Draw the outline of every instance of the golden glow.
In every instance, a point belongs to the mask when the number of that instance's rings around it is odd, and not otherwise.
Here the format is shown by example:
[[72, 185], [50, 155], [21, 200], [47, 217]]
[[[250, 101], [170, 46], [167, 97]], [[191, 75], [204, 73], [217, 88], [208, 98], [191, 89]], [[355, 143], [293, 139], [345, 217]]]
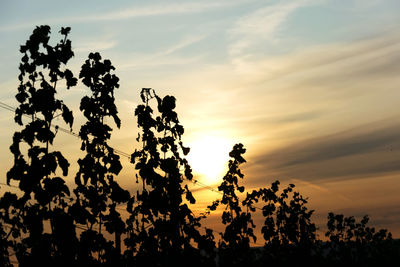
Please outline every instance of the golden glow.
[[200, 176], [202, 181], [209, 185], [219, 183], [226, 171], [227, 165], [229, 158], [229, 153], [233, 145], [226, 139], [220, 137], [214, 136], [206, 136], [200, 138], [193, 141], [188, 144], [191, 150], [187, 158], [194, 172], [194, 174]]

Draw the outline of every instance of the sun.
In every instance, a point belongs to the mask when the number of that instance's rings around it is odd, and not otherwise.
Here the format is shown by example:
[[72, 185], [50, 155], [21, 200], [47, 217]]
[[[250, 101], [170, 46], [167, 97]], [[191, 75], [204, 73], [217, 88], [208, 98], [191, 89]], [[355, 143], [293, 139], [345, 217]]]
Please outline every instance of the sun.
[[230, 141], [221, 137], [215, 136], [204, 136], [191, 142], [187, 144], [190, 148], [190, 152], [187, 158], [194, 172], [194, 174], [199, 176], [203, 182], [209, 185], [213, 184], [220, 183], [225, 172], [227, 168], [227, 163], [229, 159], [229, 153], [232, 147], [232, 145]]

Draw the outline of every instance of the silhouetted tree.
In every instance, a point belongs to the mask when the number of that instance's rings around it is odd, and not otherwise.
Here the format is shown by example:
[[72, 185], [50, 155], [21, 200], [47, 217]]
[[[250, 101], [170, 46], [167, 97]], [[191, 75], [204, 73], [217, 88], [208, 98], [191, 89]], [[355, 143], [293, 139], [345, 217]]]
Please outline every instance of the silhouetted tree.
[[328, 230], [325, 235], [330, 239], [325, 245], [325, 249], [327, 252], [327, 263], [332, 266], [344, 263], [359, 266], [390, 266], [395, 266], [394, 263], [400, 264], [399, 253], [399, 248], [394, 245], [391, 233], [388, 233], [386, 229], [381, 229], [376, 231], [374, 227], [368, 227], [369, 216], [365, 215], [358, 223], [353, 216], [347, 217], [341, 214], [328, 213]]
[[[70, 70], [64, 67], [73, 55], [71, 48], [71, 41], [67, 38], [71, 28], [61, 28], [60, 34], [64, 37], [54, 46], [49, 44], [50, 26], [40, 26], [35, 29], [26, 44], [21, 46], [20, 51], [24, 55], [21, 60], [18, 92], [15, 97], [20, 104], [15, 113], [15, 121], [24, 128], [20, 131], [15, 132], [10, 150], [14, 155], [14, 165], [7, 174], [7, 184], [12, 180], [19, 181], [19, 187], [24, 194], [17, 201], [14, 196], [7, 195], [8, 200], [3, 199], [3, 204], [7, 202], [14, 207], [3, 207], [6, 214], [6, 223], [13, 223], [5, 238], [13, 236], [13, 247], [21, 266], [26, 264], [35, 265], [41, 263], [53, 264], [58, 261], [71, 262], [71, 247], [70, 243], [74, 241], [75, 233], [75, 228], [66, 211], [67, 201], [66, 197], [71, 193], [62, 178], [55, 175], [58, 166], [65, 177], [68, 173], [69, 163], [59, 151], [50, 151], [50, 147], [53, 143], [57, 130], [52, 128], [53, 119], [60, 114], [65, 122], [72, 128], [73, 118], [72, 113], [62, 101], [56, 98], [57, 86], [64, 79], [67, 89], [77, 84], [77, 80]], [[46, 220], [50, 220], [51, 233], [44, 232], [44, 224]], [[9, 201], [11, 197], [14, 201]]]
[[291, 184], [279, 194], [279, 181], [275, 181], [270, 188], [266, 188], [260, 189], [257, 193], [265, 204], [262, 209], [262, 214], [265, 218], [264, 225], [261, 230], [265, 241], [264, 247], [265, 251], [263, 257], [265, 262], [278, 265], [289, 265], [302, 263], [309, 265], [313, 263], [313, 256], [317, 254], [319, 244], [316, 240], [316, 225], [311, 221], [311, 217], [314, 211], [307, 208], [307, 199], [303, 198], [298, 192], [293, 191], [295, 185]]
[[[229, 160], [228, 170], [221, 184], [217, 189], [223, 193], [222, 199], [219, 202], [226, 207], [225, 208], [222, 214], [222, 223], [226, 226], [225, 230], [221, 235], [221, 239], [218, 245], [218, 252], [220, 259], [219, 261], [221, 266], [242, 266], [245, 264], [252, 264], [254, 258], [250, 250], [250, 238], [256, 243], [256, 237], [253, 230], [255, 227], [251, 215], [255, 210], [251, 202], [241, 202], [236, 192], [243, 193], [245, 189], [244, 186], [238, 186], [239, 179], [243, 179], [244, 176], [240, 169], [240, 165], [245, 162], [246, 162], [242, 155], [244, 154], [246, 150], [242, 144], [236, 144], [228, 155], [233, 159]], [[214, 202], [213, 210], [218, 202]]]
[[[140, 265], [163, 266], [176, 264], [178, 266], [196, 265], [201, 263], [202, 258], [194, 245], [204, 241], [198, 229], [200, 225], [200, 217], [196, 217], [188, 207], [188, 203], [194, 204], [195, 200], [186, 183], [192, 179], [192, 171], [186, 159], [181, 156], [189, 153], [189, 149], [183, 146], [181, 139], [185, 129], [179, 122], [177, 114], [174, 110], [176, 106], [174, 96], [158, 97], [152, 89], [144, 88], [141, 92], [141, 98], [144, 104], [137, 106], [135, 113], [141, 133], [136, 140], [142, 141], [142, 148], [132, 154], [131, 160], [139, 174], [136, 178], [142, 181], [142, 190], [137, 192], [136, 198], [132, 198], [129, 204], [128, 210], [131, 215], [127, 222], [129, 233], [125, 241], [127, 247], [126, 256], [130, 258], [136, 257], [134, 262]], [[153, 117], [153, 110], [149, 103], [152, 99], [156, 99], [159, 115]]]
[[[89, 226], [81, 235], [79, 260], [88, 264], [101, 263], [120, 264], [119, 256], [121, 252], [120, 237], [125, 230], [125, 225], [121, 218], [120, 213], [116, 210], [117, 205], [128, 201], [130, 197], [129, 192], [121, 188], [114, 178], [122, 168], [119, 158], [114, 152], [113, 148], [106, 143], [110, 139], [112, 128], [104, 122], [107, 117], [111, 117], [119, 129], [120, 121], [114, 101], [114, 90], [119, 87], [117, 75], [111, 73], [115, 69], [109, 60], [101, 61], [100, 53], [90, 53], [88, 58], [83, 65], [79, 76], [84, 84], [91, 90], [92, 95], [83, 97], [81, 101], [80, 108], [88, 122], [81, 126], [79, 135], [82, 140], [81, 150], [86, 151], [86, 157], [78, 160], [79, 170], [75, 178], [77, 187], [74, 191], [78, 199], [70, 209], [77, 223]], [[108, 233], [115, 235], [115, 246], [102, 235], [104, 225]], [[97, 254], [97, 259], [92, 257], [93, 253]]]

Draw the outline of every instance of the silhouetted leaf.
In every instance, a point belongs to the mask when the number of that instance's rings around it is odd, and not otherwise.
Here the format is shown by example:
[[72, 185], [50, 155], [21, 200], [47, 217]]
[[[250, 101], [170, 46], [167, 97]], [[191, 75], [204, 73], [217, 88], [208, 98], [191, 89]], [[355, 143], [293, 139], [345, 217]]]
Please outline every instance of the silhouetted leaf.
[[71, 29], [70, 27], [65, 27], [67, 28], [61, 27], [60, 33], [63, 35], [68, 35]]

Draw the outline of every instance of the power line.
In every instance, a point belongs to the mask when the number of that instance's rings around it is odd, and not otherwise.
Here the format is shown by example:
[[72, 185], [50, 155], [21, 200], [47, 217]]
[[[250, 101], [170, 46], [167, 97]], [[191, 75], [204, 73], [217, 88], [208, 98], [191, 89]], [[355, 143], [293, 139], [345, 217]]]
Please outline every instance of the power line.
[[[52, 125], [52, 126], [56, 131], [60, 131], [71, 135], [79, 138], [79, 135], [75, 133], [71, 130], [66, 129], [57, 125]], [[0, 101], [0, 108], [2, 108], [13, 112], [17, 111], [15, 110], [17, 109], [5, 103]], [[24, 117], [31, 118], [29, 115], [25, 114], [23, 114]], [[59, 114], [54, 117], [55, 118], [62, 114]]]
[[223, 195], [223, 193], [219, 191], [219, 190], [212, 187], [201, 182], [197, 180], [192, 180], [192, 182], [193, 184], [201, 187], [210, 191]]
[[[214, 188], [197, 180], [198, 179], [194, 179], [190, 181], [195, 185], [201, 187], [210, 191], [216, 193], [223, 195], [223, 193], [217, 189]], [[79, 134], [75, 133], [71, 130], [66, 129], [57, 125], [52, 125], [52, 126], [56, 131], [60, 131], [64, 133], [68, 134], [77, 138], [80, 138]], [[16, 109], [15, 108], [5, 103], [0, 101], [0, 108], [2, 108], [15, 113]], [[131, 158], [131, 154], [125, 152], [117, 149], [113, 149], [113, 151], [121, 156], [125, 157], [129, 159]], [[10, 185], [5, 183], [0, 182], [0, 185], [3, 185], [19, 189], [19, 187], [14, 185]], [[84, 231], [88, 229], [86, 227], [77, 224], [76, 227], [77, 228]], [[125, 211], [126, 209], [118, 207], [115, 207], [115, 209], [121, 210]], [[144, 229], [146, 229], [152, 226], [152, 224], [148, 224]], [[253, 207], [256, 209], [261, 210], [263, 209], [255, 206]], [[26, 114], [22, 114], [26, 117], [30, 118], [30, 116]], [[71, 202], [76, 199], [72, 198], [71, 197]], [[62, 114], [58, 114], [54, 118], [59, 116]], [[256, 245], [260, 245], [261, 246], [262, 244], [255, 243]], [[14, 263], [18, 263], [16, 262], [11, 262]], [[97, 230], [99, 229], [95, 229], [93, 230]]]
[[[219, 190], [212, 187], [197, 180], [191, 180], [191, 182], [195, 185], [199, 186], [210, 191], [223, 195], [223, 193], [219, 191]], [[74, 132], [56, 125], [52, 126], [57, 130], [73, 136], [80, 139], [79, 134], [74, 133]], [[129, 159], [131, 158], [131, 154], [122, 151], [117, 149], [113, 149], [113, 151], [121, 156], [125, 157]], [[0, 101], [0, 107], [8, 110], [11, 111], [15, 112], [15, 108], [5, 103]], [[262, 210], [262, 209], [258, 207], [254, 207], [257, 209]], [[7, 184], [1, 183], [0, 184], [4, 185], [8, 185]], [[28, 115], [24, 114], [25, 116], [29, 117]], [[19, 188], [16, 186], [11, 186], [14, 187]]]
[[[195, 179], [190, 181], [195, 185], [199, 186], [210, 191], [223, 195], [224, 194], [217, 189], [216, 189]], [[57, 125], [52, 125], [52, 126], [56, 131], [60, 131], [64, 133], [68, 134], [77, 138], [80, 138], [79, 134], [75, 133], [71, 130], [66, 129]], [[5, 103], [0, 101], [0, 107], [7, 110], [14, 112], [17, 110], [13, 107]], [[130, 154], [117, 149], [112, 149], [115, 153], [120, 155], [129, 159], [132, 158]], [[5, 183], [0, 183], [0, 185], [3, 185], [19, 189], [19, 187], [14, 185], [10, 185]], [[81, 230], [87, 230], [84, 226], [76, 225], [76, 229], [77, 228]], [[119, 207], [115, 207], [117, 210], [127, 210]], [[146, 229], [151, 226], [153, 225], [149, 224], [144, 228]], [[30, 117], [29, 115], [23, 114], [26, 117]], [[257, 209], [262, 210], [261, 208], [255, 207], [253, 207]], [[71, 198], [71, 202], [75, 199]], [[56, 117], [60, 115], [59, 113]], [[258, 245], [260, 244], [255, 243]]]
[[[69, 130], [59, 126], [60, 125], [52, 125], [52, 126], [56, 131], [60, 131], [75, 137], [78, 138], [80, 138], [79, 134], [76, 133], [71, 130]], [[10, 111], [15, 112], [16, 110], [15, 108], [5, 103], [0, 101], [0, 108], [3, 108]], [[116, 153], [126, 157], [130, 158], [130, 154], [124, 152], [117, 149], [113, 149]], [[22, 114], [26, 117], [30, 118], [30, 116], [26, 114]], [[60, 116], [60, 114], [59, 114], [53, 118]]]
[[75, 137], [79, 138], [79, 134], [74, 133], [72, 130], [68, 130], [64, 128], [57, 126], [59, 125], [54, 125], [53, 127], [57, 130], [71, 135]]
[[130, 154], [117, 149], [113, 149], [113, 150], [115, 153], [125, 157], [129, 159], [131, 158], [131, 155]]
[[9, 105], [5, 103], [1, 102], [0, 103], [0, 107], [1, 107], [10, 111], [16, 112], [15, 111], [15, 109]]
[[[0, 185], [2, 185], [18, 189], [19, 190], [21, 189], [18, 186], [6, 184], [7, 183], [0, 182]], [[121, 207], [116, 206], [115, 209], [123, 211], [127, 210]], [[70, 198], [69, 202], [67, 199], [67, 202], [71, 203], [72, 201], [76, 201], [76, 199], [72, 197], [68, 197]]]

